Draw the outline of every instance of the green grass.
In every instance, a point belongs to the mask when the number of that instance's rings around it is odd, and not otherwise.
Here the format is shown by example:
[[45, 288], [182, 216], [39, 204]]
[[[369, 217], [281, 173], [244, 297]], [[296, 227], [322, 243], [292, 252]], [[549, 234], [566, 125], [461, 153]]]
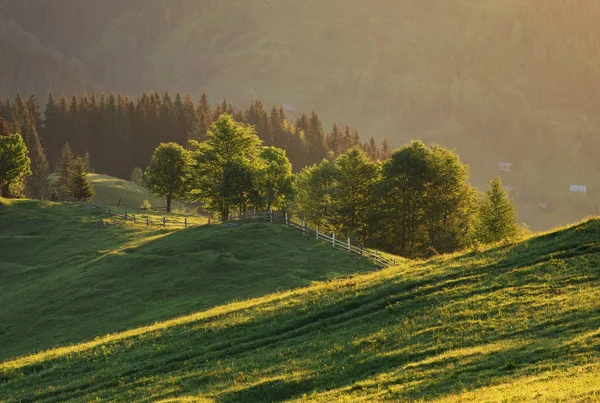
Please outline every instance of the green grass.
[[166, 207], [166, 203], [164, 199], [158, 197], [149, 192], [147, 189], [132, 182], [110, 176], [98, 174], [89, 174], [89, 180], [95, 190], [94, 203], [102, 205], [111, 205], [115, 206], [120, 203], [123, 208], [138, 208], [144, 200], [148, 200], [154, 208], [162, 207]]
[[266, 222], [247, 222], [238, 228], [226, 228], [220, 225], [204, 226], [179, 230], [141, 225], [125, 224], [120, 220], [111, 220], [105, 228], [97, 228], [90, 225], [101, 217], [92, 210], [78, 206], [30, 201], [9, 201], [0, 206], [0, 347], [0, 361], [54, 346], [80, 342], [111, 332], [116, 332], [227, 303], [233, 300], [242, 300], [284, 290], [310, 285], [312, 281], [373, 270], [372, 265], [356, 256], [341, 252], [279, 225]]
[[[254, 402], [309, 401], [321, 402], [484, 401], [600, 401], [600, 221], [593, 220], [514, 244], [496, 246], [487, 250], [440, 257], [424, 262], [402, 262], [400, 266], [370, 273], [315, 283], [308, 287], [220, 305], [186, 316], [100, 337], [88, 342], [22, 357], [0, 364], [0, 401], [124, 401]], [[278, 232], [275, 240], [287, 235], [286, 228], [267, 226], [260, 230]], [[281, 270], [295, 268], [298, 260], [291, 259], [282, 264]], [[63, 285], [63, 292], [71, 292], [71, 286]], [[324, 261], [322, 268], [332, 264]]]

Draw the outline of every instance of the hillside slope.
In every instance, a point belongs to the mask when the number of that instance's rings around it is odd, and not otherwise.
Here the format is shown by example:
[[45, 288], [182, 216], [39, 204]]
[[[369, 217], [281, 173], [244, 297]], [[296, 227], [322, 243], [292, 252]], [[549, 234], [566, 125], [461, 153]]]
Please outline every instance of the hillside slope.
[[325, 280], [333, 276], [346, 275], [373, 270], [374, 266], [356, 256], [335, 250], [330, 246], [275, 224], [264, 222], [248, 222], [237, 228], [226, 228], [220, 225], [204, 226], [178, 230], [127, 224], [113, 220], [104, 228], [92, 227], [92, 223], [102, 217], [83, 207], [31, 201], [13, 201], [0, 204], [0, 345], [0, 361], [65, 343], [76, 343], [111, 332], [116, 332], [227, 303], [308, 285], [313, 281]]
[[0, 398], [9, 401], [149, 401], [232, 402], [275, 401], [359, 402], [432, 400], [437, 401], [600, 401], [600, 267], [600, 221], [594, 220], [514, 245], [501, 246], [483, 252], [438, 258], [428, 262], [415, 262], [369, 274], [317, 284], [305, 288], [224, 305], [181, 318], [96, 339], [88, 343], [48, 351], [0, 364]]

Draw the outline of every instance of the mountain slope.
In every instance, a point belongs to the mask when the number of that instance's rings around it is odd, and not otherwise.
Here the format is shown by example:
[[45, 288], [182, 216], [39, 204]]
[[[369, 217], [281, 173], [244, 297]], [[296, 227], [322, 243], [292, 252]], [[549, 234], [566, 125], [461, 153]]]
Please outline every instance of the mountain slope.
[[87, 401], [98, 399], [117, 401], [143, 401], [245, 402], [254, 401], [413, 401], [418, 399], [448, 401], [553, 401], [557, 400], [592, 401], [600, 399], [600, 329], [599, 221], [594, 220], [516, 244], [501, 246], [483, 252], [444, 257], [427, 262], [408, 263], [379, 272], [313, 285], [309, 287], [224, 305], [181, 318], [96, 339], [91, 342], [16, 359], [0, 365], [0, 397], [9, 401]]
[[128, 224], [108, 219], [110, 225], [100, 228], [90, 225], [102, 217], [83, 207], [31, 201], [13, 201], [8, 205], [0, 205], [0, 324], [0, 361], [65, 343], [76, 343], [111, 332], [116, 332], [227, 303], [303, 286], [338, 275], [347, 275], [376, 269], [367, 260], [334, 249], [330, 246], [278, 225], [265, 222], [249, 222], [235, 228], [213, 225], [177, 230]]

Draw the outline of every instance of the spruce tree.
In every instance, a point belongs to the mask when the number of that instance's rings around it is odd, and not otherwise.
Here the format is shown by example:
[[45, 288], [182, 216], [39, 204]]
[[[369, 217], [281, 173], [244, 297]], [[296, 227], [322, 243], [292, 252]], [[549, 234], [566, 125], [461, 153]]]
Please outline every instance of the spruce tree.
[[73, 163], [68, 187], [70, 196], [72, 197], [74, 201], [80, 201], [82, 200], [89, 201], [93, 198], [94, 194], [93, 188], [88, 179], [88, 175], [86, 171], [85, 163], [82, 158], [77, 158]]
[[329, 150], [333, 151], [336, 156], [340, 155], [345, 151], [344, 144], [344, 136], [336, 122], [334, 124], [332, 130], [327, 137], [327, 143]]
[[188, 139], [191, 139], [199, 141], [204, 141], [206, 138], [207, 132], [213, 121], [213, 114], [208, 97], [205, 91], [203, 91], [200, 98], [196, 111], [197, 116], [198, 120], [196, 125], [194, 125]]
[[514, 236], [518, 231], [518, 227], [516, 223], [517, 214], [516, 209], [502, 185], [500, 177], [496, 177], [490, 183], [484, 198], [481, 202], [479, 207], [476, 234], [476, 239], [481, 242], [486, 243], [493, 243], [508, 239]]
[[74, 156], [72, 151], [68, 143], [65, 143], [61, 151], [59, 159], [56, 165], [56, 173], [59, 177], [57, 187], [58, 193], [64, 195], [68, 195], [69, 191], [69, 183], [71, 176], [72, 170], [74, 163]]
[[244, 118], [246, 123], [255, 127], [256, 132], [259, 137], [266, 145], [272, 145], [272, 140], [270, 136], [267, 112], [264, 109], [263, 103], [259, 100], [256, 101], [252, 100], [250, 106], [245, 112]]
[[35, 198], [42, 198], [48, 195], [48, 164], [45, 151], [42, 147], [37, 131], [37, 123], [35, 117], [28, 109], [20, 94], [18, 93], [12, 106], [12, 114], [13, 124], [16, 130], [21, 133], [28, 150], [29, 157], [31, 162], [31, 168], [32, 174], [27, 179], [25, 183], [25, 192], [28, 197]]

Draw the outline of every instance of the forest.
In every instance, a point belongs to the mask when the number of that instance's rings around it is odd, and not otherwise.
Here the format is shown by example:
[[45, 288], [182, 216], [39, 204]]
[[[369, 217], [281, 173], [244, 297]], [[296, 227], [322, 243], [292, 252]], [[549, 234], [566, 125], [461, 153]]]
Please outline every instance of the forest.
[[[328, 132], [336, 121], [341, 128], [348, 125], [380, 144], [386, 136], [392, 149], [417, 139], [455, 149], [471, 168], [472, 182], [482, 190], [490, 177], [497, 175], [497, 162], [510, 162], [510, 172], [500, 171], [519, 208], [520, 219], [535, 229], [544, 229], [599, 212], [600, 188], [597, 179], [600, 123], [596, 115], [600, 102], [596, 84], [599, 80], [600, 47], [598, 25], [600, 6], [593, 1], [538, 0], [534, 2], [484, 0], [480, 2], [436, 0], [425, 2], [382, 0], [371, 6], [357, 0], [253, 2], [178, 0], [147, 2], [139, 0], [93, 2], [61, 0], [41, 5], [34, 0], [1, 0], [0, 5], [0, 43], [1, 63], [0, 93], [14, 97], [17, 91], [44, 99], [51, 87], [57, 96], [77, 94], [80, 101], [84, 93], [126, 94], [133, 100], [152, 89], [160, 89], [159, 94], [189, 93], [197, 101], [204, 89], [218, 100], [226, 98], [239, 107], [261, 98], [268, 113], [273, 105], [291, 105], [297, 111], [317, 110]], [[587, 194], [569, 194], [570, 185], [587, 186]]]

